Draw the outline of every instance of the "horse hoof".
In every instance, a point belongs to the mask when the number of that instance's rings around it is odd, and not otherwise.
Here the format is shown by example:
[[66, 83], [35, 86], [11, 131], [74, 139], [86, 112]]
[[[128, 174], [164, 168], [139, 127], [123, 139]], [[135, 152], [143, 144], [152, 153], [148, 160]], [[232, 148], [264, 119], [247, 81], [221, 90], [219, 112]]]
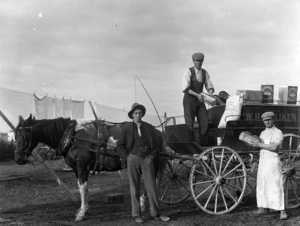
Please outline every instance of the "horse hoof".
[[85, 217], [83, 216], [76, 216], [75, 222], [76, 220], [76, 222], [83, 221]]

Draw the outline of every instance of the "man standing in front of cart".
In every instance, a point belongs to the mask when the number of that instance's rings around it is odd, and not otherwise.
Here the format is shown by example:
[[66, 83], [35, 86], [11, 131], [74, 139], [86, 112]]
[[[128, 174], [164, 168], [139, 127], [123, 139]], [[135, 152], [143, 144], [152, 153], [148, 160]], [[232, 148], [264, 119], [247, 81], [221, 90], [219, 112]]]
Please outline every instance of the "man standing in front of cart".
[[260, 154], [258, 170], [257, 179], [257, 186], [256, 190], [258, 211], [257, 209], [256, 214], [261, 214], [265, 213], [267, 209], [272, 209], [280, 211], [280, 219], [283, 220], [287, 219], [287, 213], [285, 212], [284, 197], [283, 179], [282, 170], [282, 164], [279, 157], [278, 153], [281, 147], [283, 139], [283, 135], [282, 131], [275, 127], [274, 123], [274, 119], [275, 115], [273, 112], [264, 112], [261, 116], [266, 128], [260, 135], [260, 141], [252, 142], [251, 144], [252, 146], [260, 148]]
[[206, 108], [202, 94], [204, 85], [209, 95], [213, 95], [214, 91], [214, 87], [212, 81], [211, 83], [210, 77], [208, 73], [202, 66], [204, 59], [204, 53], [194, 53], [192, 56], [192, 61], [193, 59], [194, 66], [190, 68], [185, 71], [183, 77], [182, 90], [184, 93], [183, 104], [185, 121], [193, 135], [193, 139], [195, 139], [193, 129], [195, 117], [196, 117], [199, 125], [200, 143], [203, 147], [207, 145], [207, 137], [206, 135], [208, 127], [208, 118]]
[[137, 223], [143, 223], [144, 221], [141, 215], [140, 198], [140, 188], [141, 178], [143, 178], [145, 189], [146, 190], [150, 205], [150, 212], [153, 217], [162, 221], [169, 221], [170, 218], [161, 214], [157, 188], [156, 183], [155, 166], [154, 160], [158, 154], [159, 148], [157, 145], [155, 131], [154, 127], [150, 124], [142, 120], [142, 119], [146, 112], [146, 108], [142, 105], [135, 102], [127, 115], [134, 121], [126, 123], [126, 124], [122, 131], [122, 133], [118, 142], [117, 149], [118, 153], [122, 156], [122, 168], [125, 168], [127, 162], [127, 166], [130, 191], [132, 208], [132, 216]]

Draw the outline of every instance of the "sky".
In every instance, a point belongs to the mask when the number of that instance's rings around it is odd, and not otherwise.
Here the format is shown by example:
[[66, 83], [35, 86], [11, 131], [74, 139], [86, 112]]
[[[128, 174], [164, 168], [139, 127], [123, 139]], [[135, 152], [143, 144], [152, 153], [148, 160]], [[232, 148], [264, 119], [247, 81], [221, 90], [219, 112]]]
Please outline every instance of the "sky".
[[[0, 87], [25, 92], [61, 98], [71, 98], [75, 100], [89, 100], [113, 107], [130, 110], [132, 103], [138, 102], [146, 106], [148, 113], [156, 113], [153, 105], [139, 81], [141, 81], [159, 113], [174, 116], [183, 115], [181, 83], [184, 71], [193, 65], [191, 55], [195, 52], [203, 52], [205, 56], [203, 67], [208, 71], [214, 84], [216, 93], [225, 89], [230, 95], [235, 95], [237, 90], [260, 90], [262, 84], [273, 84], [275, 90], [274, 99], [278, 99], [279, 86], [300, 86], [300, 25], [300, 0], [253, 0], [249, 1], [231, 0], [224, 1], [176, 0], [154, 0], [148, 1], [132, 0], [0, 0]], [[300, 95], [298, 90], [298, 101]]]

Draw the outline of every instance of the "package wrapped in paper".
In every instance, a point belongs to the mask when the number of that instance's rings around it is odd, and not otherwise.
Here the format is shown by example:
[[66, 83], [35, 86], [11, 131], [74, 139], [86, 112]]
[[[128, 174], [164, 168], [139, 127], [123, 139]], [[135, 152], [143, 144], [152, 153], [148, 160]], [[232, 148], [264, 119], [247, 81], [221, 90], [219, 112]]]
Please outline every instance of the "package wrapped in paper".
[[206, 103], [212, 106], [215, 106], [216, 104], [216, 100], [217, 102], [216, 98], [215, 98], [212, 96], [208, 94], [202, 93], [203, 98], [205, 102]]
[[239, 136], [239, 140], [243, 141], [249, 144], [255, 143], [257, 142], [261, 142], [261, 139], [256, 135], [254, 135], [247, 131], [242, 132]]
[[240, 118], [243, 102], [239, 95], [235, 95], [237, 96], [231, 96], [227, 99], [226, 104], [225, 110], [223, 114], [219, 123], [218, 128], [226, 128], [227, 122], [230, 121], [238, 121]]

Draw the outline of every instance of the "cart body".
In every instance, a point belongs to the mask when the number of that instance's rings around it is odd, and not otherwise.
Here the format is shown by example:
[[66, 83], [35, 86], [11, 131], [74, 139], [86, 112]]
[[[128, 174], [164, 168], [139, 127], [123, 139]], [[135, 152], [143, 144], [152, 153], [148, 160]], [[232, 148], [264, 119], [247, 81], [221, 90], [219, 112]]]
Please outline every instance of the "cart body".
[[[225, 128], [219, 129], [218, 126], [225, 110], [226, 105], [220, 105], [208, 109], [208, 113], [209, 125], [207, 134], [208, 142], [208, 147], [201, 147], [199, 139], [199, 129], [197, 123], [195, 123], [194, 132], [196, 140], [192, 141], [192, 135], [187, 125], [183, 124], [182, 119], [180, 124], [177, 123], [178, 119], [172, 118], [166, 121], [165, 129], [166, 133], [166, 141], [171, 150], [179, 155], [176, 161], [172, 160], [167, 171], [170, 182], [163, 193], [173, 197], [173, 193], [178, 192], [177, 202], [180, 202], [180, 195], [184, 194], [182, 201], [185, 200], [191, 193], [196, 204], [204, 211], [211, 214], [222, 214], [232, 211], [241, 201], [244, 195], [248, 194], [256, 188], [256, 177], [258, 162], [259, 150], [250, 147], [238, 139], [241, 132], [246, 131], [259, 136], [265, 128], [264, 124], [261, 119], [261, 114], [267, 111], [273, 111], [275, 114], [275, 124], [285, 134], [283, 144], [282, 156], [284, 169], [285, 182], [286, 204], [287, 207], [296, 207], [300, 205], [300, 194], [298, 191], [300, 187], [299, 177], [300, 167], [298, 163], [300, 160], [300, 105], [254, 104], [243, 104], [240, 119], [236, 121], [228, 121]], [[217, 137], [222, 137], [222, 145], [217, 147]], [[180, 155], [186, 156], [191, 156], [192, 160], [181, 159]], [[187, 188], [187, 177], [189, 178], [189, 192]], [[173, 184], [173, 189], [168, 186]], [[171, 191], [166, 192], [167, 188]], [[187, 171], [190, 171], [189, 176]]]

